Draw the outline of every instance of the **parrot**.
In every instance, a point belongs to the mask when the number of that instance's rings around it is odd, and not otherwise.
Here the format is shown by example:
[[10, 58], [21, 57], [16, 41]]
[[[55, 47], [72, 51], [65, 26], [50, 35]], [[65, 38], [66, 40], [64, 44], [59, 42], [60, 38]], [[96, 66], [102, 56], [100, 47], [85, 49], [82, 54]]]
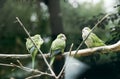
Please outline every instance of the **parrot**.
[[[28, 39], [27, 37], [26, 42], [26, 47], [29, 53], [31, 54], [32, 58], [32, 69], [34, 69], [35, 62], [35, 58], [37, 54], [38, 50], [34, 45], [30, 39], [29, 37]], [[38, 34], [37, 34], [31, 37], [31, 39], [32, 39], [38, 48], [40, 49], [41, 46], [44, 42], [40, 35]]]
[[[88, 35], [89, 33], [91, 30], [89, 27], [84, 27], [82, 31], [82, 36], [83, 40], [85, 40], [85, 41], [85, 43], [88, 48], [101, 46], [105, 46], [105, 44], [97, 35], [92, 32], [91, 33], [89, 36]], [[88, 37], [86, 40], [84, 39], [87, 37], [88, 36]]]
[[[85, 43], [88, 48], [92, 48], [93, 47], [105, 46], [106, 44], [95, 34], [93, 32], [90, 33], [91, 29], [88, 27], [84, 27], [82, 31], [82, 38], [83, 38], [83, 40], [85, 40]], [[106, 60], [109, 59], [107, 54], [103, 54], [103, 51], [102, 54], [100, 53], [99, 55], [98, 53], [95, 53], [93, 57], [93, 59], [95, 60], [95, 63], [97, 61], [98, 64], [99, 62], [103, 63], [103, 61], [105, 61], [106, 58]], [[87, 36], [89, 37], [86, 39]], [[89, 36], [88, 35], [90, 33], [90, 35]], [[86, 40], [85, 39], [86, 39]], [[97, 60], [98, 60], [98, 61]]]
[[[97, 36], [97, 35], [92, 32], [91, 33], [85, 41], [85, 45], [86, 44], [88, 48], [102, 46], [106, 46], [106, 44], [98, 37]], [[101, 63], [108, 61], [106, 62], [111, 61], [113, 60], [109, 60], [114, 58], [118, 55], [117, 54], [110, 51], [107, 51], [110, 53], [103, 54], [105, 52], [102, 52], [102, 54], [100, 52], [100, 57], [99, 62], [103, 62]], [[83, 41], [85, 39], [91, 30], [89, 27], [84, 27], [82, 31], [82, 35]]]
[[[61, 56], [64, 53], [64, 50], [66, 46], [66, 36], [64, 34], [61, 33], [57, 35], [57, 38], [52, 42], [52, 44], [51, 44], [51, 48], [50, 48], [50, 66], [54, 68], [54, 65], [56, 68], [55, 63], [57, 65], [57, 67], [59, 67], [60, 70], [60, 66], [58, 66], [58, 65], [62, 64], [63, 62], [62, 60], [64, 60], [64, 58], [62, 58], [62, 56]], [[60, 71], [58, 69], [56, 73]], [[57, 59], [58, 58], [58, 59]], [[57, 61], [58, 60], [58, 61]], [[60, 60], [60, 61], [59, 61]], [[56, 62], [57, 62], [57, 63]], [[52, 66], [53, 65], [53, 66]]]

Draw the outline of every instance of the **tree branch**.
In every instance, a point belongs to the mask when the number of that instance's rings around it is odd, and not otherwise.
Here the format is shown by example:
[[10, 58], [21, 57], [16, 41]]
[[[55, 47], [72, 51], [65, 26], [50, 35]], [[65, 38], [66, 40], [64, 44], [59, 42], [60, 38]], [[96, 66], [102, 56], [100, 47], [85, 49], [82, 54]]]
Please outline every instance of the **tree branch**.
[[[0, 59], [9, 59], [7, 58], [16, 59], [24, 59], [31, 58], [31, 55], [29, 54], [0, 54]], [[41, 54], [38, 54], [37, 57], [42, 58]], [[45, 57], [48, 58], [49, 54], [44, 54]]]
[[[77, 58], [79, 56], [87, 56], [97, 52], [104, 53], [109, 53], [109, 51], [112, 52], [120, 51], [120, 41], [118, 41], [118, 42], [112, 45], [109, 45], [97, 47], [84, 49], [79, 50], [77, 54]], [[71, 54], [73, 57], [74, 55], [76, 52], [77, 51], [72, 51]]]
[[[109, 53], [109, 51], [113, 51], [112, 52], [116, 51], [120, 51], [120, 41], [118, 41], [118, 42], [112, 45], [101, 46], [99, 47], [89, 48], [78, 50], [78, 52], [76, 56], [87, 56], [92, 54], [98, 51], [101, 52]], [[0, 59], [2, 59], [3, 57], [3, 59], [7, 58], [18, 59], [30, 58], [32, 56], [29, 54], [0, 54]], [[49, 53], [47, 54], [42, 54], [47, 58], [49, 58]], [[71, 55], [73, 56], [74, 55], [76, 51], [71, 51]], [[41, 54], [38, 54], [37, 57], [42, 58]], [[69, 53], [70, 52], [66, 52], [62, 55], [65, 55]]]
[[23, 24], [17, 16], [16, 19], [19, 23], [23, 29], [30, 39], [35, 47], [36, 47], [38, 51], [41, 55], [43, 58], [43, 59], [50, 70], [51, 73], [56, 76], [54, 72], [50, 66], [47, 60], [44, 56], [42, 51], [40, 50], [32, 39], [29, 33]]
[[54, 78], [54, 76], [55, 75], [51, 74], [44, 72], [34, 69], [33, 69], [26, 67], [17, 65], [12, 63], [8, 64], [6, 64], [0, 63], [0, 67], [1, 66], [14, 67], [18, 68], [30, 73], [32, 72], [43, 75], [53, 76]]

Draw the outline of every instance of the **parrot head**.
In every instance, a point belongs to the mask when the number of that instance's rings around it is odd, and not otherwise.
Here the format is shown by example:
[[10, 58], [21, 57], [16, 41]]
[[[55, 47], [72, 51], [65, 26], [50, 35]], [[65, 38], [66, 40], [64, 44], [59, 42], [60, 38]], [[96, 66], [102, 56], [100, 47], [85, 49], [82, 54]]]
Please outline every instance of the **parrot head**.
[[84, 27], [82, 31], [82, 33], [86, 33], [87, 32], [88, 33], [92, 30], [88, 27]]
[[[39, 46], [43, 44], [44, 42], [40, 35], [38, 34], [35, 35], [31, 37], [31, 38], [35, 43], [38, 47]], [[34, 46], [31, 40], [30, 39], [30, 38], [27, 38], [26, 41], [26, 45], [28, 49], [32, 47], [33, 46]]]
[[57, 37], [59, 39], [61, 39], [66, 40], [66, 36], [64, 34], [60, 33]]
[[91, 30], [89, 27], [84, 27], [82, 31], [82, 37], [87, 37], [89, 33]]
[[39, 42], [41, 46], [44, 42], [40, 35], [38, 34], [36, 34], [33, 39], [36, 41], [40, 40], [39, 41], [41, 42]]

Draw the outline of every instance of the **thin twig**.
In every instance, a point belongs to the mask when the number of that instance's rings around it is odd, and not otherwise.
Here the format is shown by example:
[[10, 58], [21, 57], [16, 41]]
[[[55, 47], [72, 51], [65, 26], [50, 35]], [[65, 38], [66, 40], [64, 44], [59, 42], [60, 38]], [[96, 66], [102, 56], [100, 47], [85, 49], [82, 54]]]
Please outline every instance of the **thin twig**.
[[80, 48], [89, 36], [94, 29], [106, 18], [110, 15], [108, 14], [106, 14], [101, 20], [97, 22], [97, 23], [91, 30], [87, 36], [80, 44], [76, 50], [75, 54], [74, 55], [75, 57], [77, 53]]
[[24, 79], [32, 79], [38, 77], [39, 77], [43, 74], [36, 74], [38, 75], [33, 75], [26, 78]]
[[71, 57], [71, 52], [74, 44], [72, 42], [69, 52], [70, 52], [69, 54]]
[[37, 47], [35, 43], [32, 39], [29, 33], [23, 24], [17, 16], [16, 18], [17, 20], [26, 33], [30, 39], [37, 49], [42, 56], [46, 64], [50, 70], [51, 73], [55, 76], [56, 76], [49, 64], [47, 60], [44, 56], [41, 50]]
[[[29, 54], [0, 54], [0, 58], [3, 59], [11, 59], [9, 58], [14, 59], [23, 59], [30, 58], [32, 56]], [[41, 54], [39, 54], [35, 57], [42, 58]], [[44, 55], [47, 59], [49, 56], [49, 54], [44, 54]]]
[[[59, 79], [59, 78], [62, 74], [65, 68], [68, 63], [65, 63], [63, 66], [62, 70], [60, 72], [57, 77], [57, 79]], [[70, 56], [71, 54], [71, 53], [73, 46], [73, 42], [70, 47], [69, 53], [68, 53], [66, 57]]]
[[43, 75], [53, 76], [54, 78], [54, 75], [47, 73], [45, 73], [41, 71], [33, 69], [26, 67], [22, 66], [22, 67], [18, 65], [12, 63], [8, 64], [6, 64], [0, 63], [1, 66], [14, 67], [16, 67], [23, 70], [31, 73], [32, 72]]
[[18, 60], [17, 59], [18, 64], [22, 67], [23, 67], [22, 63]]

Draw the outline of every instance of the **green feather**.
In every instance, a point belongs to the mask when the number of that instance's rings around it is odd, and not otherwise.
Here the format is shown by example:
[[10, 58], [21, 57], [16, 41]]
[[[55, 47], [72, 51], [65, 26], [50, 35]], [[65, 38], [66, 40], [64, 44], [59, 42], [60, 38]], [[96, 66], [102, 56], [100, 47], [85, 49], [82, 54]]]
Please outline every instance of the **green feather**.
[[91, 29], [87, 27], [85, 27], [82, 31], [82, 33], [83, 41], [87, 36], [89, 37], [85, 40], [85, 45], [86, 43], [87, 47], [91, 47], [89, 48], [93, 47], [104, 46], [105, 44], [104, 43], [98, 36], [91, 32], [91, 34], [88, 36], [89, 32], [91, 31]]

